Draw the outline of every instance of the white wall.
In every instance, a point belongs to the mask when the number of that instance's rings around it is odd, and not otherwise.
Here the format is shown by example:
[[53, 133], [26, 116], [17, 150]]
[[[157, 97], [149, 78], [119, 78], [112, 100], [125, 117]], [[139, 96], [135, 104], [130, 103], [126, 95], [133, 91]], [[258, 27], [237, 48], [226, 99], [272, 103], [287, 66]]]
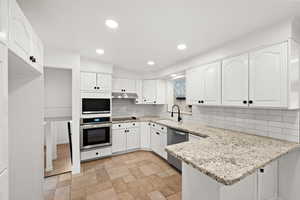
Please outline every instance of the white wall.
[[218, 60], [228, 57], [241, 54], [242, 53], [251, 50], [264, 46], [285, 41], [290, 38], [291, 38], [292, 34], [292, 27], [291, 29], [292, 21], [288, 20], [259, 30], [258, 30], [236, 39], [214, 48], [209, 51], [205, 52], [187, 60], [180, 62], [170, 66], [164, 70], [159, 71], [156, 75], [161, 77], [169, 75], [177, 72], [181, 72], [187, 69], [201, 65]]
[[49, 68], [45, 68], [44, 73], [44, 85], [45, 91], [44, 89], [45, 103], [45, 117], [55, 117], [72, 116], [72, 71], [69, 69]]
[[80, 64], [81, 71], [87, 71], [98, 72], [111, 74], [113, 71], [113, 65], [111, 64], [102, 63], [99, 61], [87, 58], [81, 57]]

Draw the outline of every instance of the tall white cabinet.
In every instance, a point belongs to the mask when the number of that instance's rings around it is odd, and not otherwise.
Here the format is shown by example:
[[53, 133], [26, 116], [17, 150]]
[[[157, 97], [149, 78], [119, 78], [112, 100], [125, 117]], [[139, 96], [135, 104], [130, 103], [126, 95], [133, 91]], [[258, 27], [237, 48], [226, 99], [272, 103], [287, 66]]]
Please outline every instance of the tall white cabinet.
[[276, 45], [253, 52], [252, 51], [249, 55], [250, 64], [249, 69], [249, 83], [250, 81], [249, 90], [249, 104], [258, 107], [287, 107], [287, 71], [288, 67], [287, 58], [287, 53], [288, 47], [286, 42], [282, 44]]
[[0, 42], [0, 120], [0, 155], [0, 199], [7, 200], [8, 200], [8, 95], [7, 90], [8, 86], [7, 57], [7, 49], [5, 45]]
[[24, 14], [16, 1], [17, 0], [10, 0], [9, 3], [10, 16], [9, 17], [9, 43], [8, 43], [10, 50], [14, 52], [18, 56], [22, 58], [25, 62], [34, 67], [41, 72], [43, 71], [43, 44], [34, 31], [30, 23]]

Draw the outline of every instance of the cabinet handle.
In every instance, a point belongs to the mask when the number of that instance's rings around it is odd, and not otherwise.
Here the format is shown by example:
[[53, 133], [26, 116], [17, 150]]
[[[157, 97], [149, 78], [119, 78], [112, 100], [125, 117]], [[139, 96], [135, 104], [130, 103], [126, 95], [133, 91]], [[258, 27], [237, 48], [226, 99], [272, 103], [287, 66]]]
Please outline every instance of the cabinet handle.
[[118, 125], [118, 127], [121, 127], [121, 125]]
[[264, 173], [264, 169], [262, 167], [260, 170], [261, 173]]
[[160, 135], [160, 133], [158, 132], [155, 133], [158, 135]]
[[249, 100], [249, 104], [253, 104], [253, 101], [251, 100]]
[[247, 101], [245, 100], [244, 99], [243, 104], [247, 104]]
[[200, 104], [201, 102], [199, 99], [198, 103]]
[[97, 87], [97, 89], [100, 89], [100, 87]]
[[153, 102], [156, 103], [156, 101]]
[[98, 151], [97, 153], [96, 151], [96, 155], [99, 155]]
[[133, 123], [133, 126], [135, 126], [135, 123]]
[[163, 126], [161, 129], [164, 130]]
[[150, 125], [152, 124], [148, 123], [149, 126], [152, 126]]
[[96, 85], [94, 88], [95, 89], [97, 89]]
[[146, 99], [144, 99], [144, 102], [146, 102]]

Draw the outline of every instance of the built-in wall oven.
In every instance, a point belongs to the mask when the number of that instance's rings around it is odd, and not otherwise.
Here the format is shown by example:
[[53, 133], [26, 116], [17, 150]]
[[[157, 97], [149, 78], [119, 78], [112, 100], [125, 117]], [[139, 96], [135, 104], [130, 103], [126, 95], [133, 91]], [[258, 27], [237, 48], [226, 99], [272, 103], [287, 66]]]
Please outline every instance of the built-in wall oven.
[[85, 150], [94, 148], [98, 147], [111, 146], [112, 144], [112, 125], [110, 117], [98, 117], [94, 118], [85, 118], [81, 119], [80, 134], [81, 138], [80, 145], [81, 150]]
[[81, 99], [82, 109], [82, 114], [106, 114], [111, 112], [111, 99], [109, 98], [83, 98]]

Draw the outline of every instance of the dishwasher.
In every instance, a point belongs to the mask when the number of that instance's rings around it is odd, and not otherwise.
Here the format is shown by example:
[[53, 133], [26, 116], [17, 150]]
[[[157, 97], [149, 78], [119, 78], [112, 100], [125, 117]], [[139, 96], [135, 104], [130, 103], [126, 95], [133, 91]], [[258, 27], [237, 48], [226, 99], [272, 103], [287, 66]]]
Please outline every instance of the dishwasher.
[[[189, 133], [180, 131], [174, 129], [168, 128], [167, 135], [167, 145], [177, 144], [183, 142], [185, 142], [189, 140]], [[181, 171], [182, 169], [182, 165], [181, 160], [180, 160], [168, 153], [167, 158], [169, 164], [170, 164], [178, 170]]]

